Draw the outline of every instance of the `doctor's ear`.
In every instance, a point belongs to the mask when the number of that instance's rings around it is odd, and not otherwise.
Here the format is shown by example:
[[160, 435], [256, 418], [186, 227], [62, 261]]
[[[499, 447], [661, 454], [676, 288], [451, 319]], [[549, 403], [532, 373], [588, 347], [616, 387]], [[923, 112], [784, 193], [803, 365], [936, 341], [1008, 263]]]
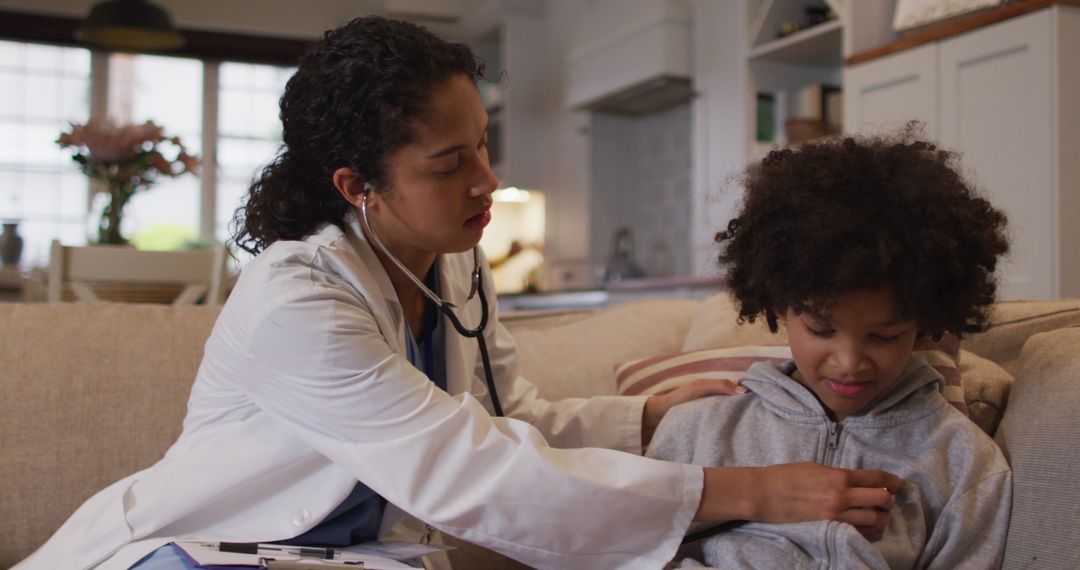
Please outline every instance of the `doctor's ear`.
[[365, 180], [357, 173], [353, 169], [345, 167], [340, 167], [332, 174], [332, 181], [334, 186], [346, 201], [356, 207], [360, 207], [363, 201], [365, 194], [373, 190], [373, 186]]

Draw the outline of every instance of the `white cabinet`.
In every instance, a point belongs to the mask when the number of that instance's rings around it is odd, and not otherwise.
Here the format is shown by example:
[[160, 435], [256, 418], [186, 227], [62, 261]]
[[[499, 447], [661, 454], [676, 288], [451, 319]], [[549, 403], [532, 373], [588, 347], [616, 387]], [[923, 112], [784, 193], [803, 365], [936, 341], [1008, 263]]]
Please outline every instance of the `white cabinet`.
[[535, 48], [543, 42], [543, 20], [529, 9], [513, 9], [517, 4], [487, 15], [492, 27], [480, 40], [473, 41], [471, 47], [485, 62], [485, 78], [479, 86], [484, 103], [489, 115], [489, 150], [493, 169], [502, 186], [514, 186], [524, 188], [538, 188], [542, 179], [542, 150], [536, 143], [536, 134], [539, 128], [538, 98], [542, 87], [544, 58], [542, 51]]
[[863, 132], [886, 129], [913, 118], [927, 123], [926, 136], [960, 153], [968, 175], [1009, 218], [1013, 250], [1001, 269], [1000, 295], [1004, 298], [1048, 298], [1080, 296], [1080, 166], [1080, 61], [1076, 57], [1080, 27], [1080, 8], [1061, 4], [907, 51], [845, 69], [845, 122], [849, 129]]
[[870, 64], [847, 68], [844, 77], [844, 125], [847, 132], [862, 132], [872, 129], [903, 124], [908, 121], [919, 120], [926, 124], [928, 134], [937, 132], [938, 118], [937, 109], [938, 91], [937, 46], [930, 44], [884, 57]]

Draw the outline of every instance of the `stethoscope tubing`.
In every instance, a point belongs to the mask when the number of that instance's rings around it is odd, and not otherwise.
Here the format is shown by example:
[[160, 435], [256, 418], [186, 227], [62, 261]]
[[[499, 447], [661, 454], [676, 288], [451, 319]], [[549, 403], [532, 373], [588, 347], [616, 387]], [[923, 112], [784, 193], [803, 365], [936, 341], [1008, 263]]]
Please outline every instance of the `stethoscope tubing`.
[[485, 376], [486, 385], [490, 395], [494, 413], [498, 417], [504, 416], [493, 377], [489, 354], [484, 335], [487, 326], [489, 313], [489, 304], [483, 287], [478, 246], [473, 247], [474, 268], [470, 274], [471, 290], [466, 302], [478, 294], [482, 311], [480, 322], [475, 328], [470, 329], [465, 327], [453, 312], [454, 304], [431, 291], [427, 286], [390, 252], [372, 228], [367, 215], [367, 198], [373, 187], [368, 183], [364, 184], [364, 194], [360, 209], [363, 223], [372, 240], [388, 259], [414, 283], [419, 289], [446, 317], [457, 332], [465, 338], [475, 338], [477, 341]]

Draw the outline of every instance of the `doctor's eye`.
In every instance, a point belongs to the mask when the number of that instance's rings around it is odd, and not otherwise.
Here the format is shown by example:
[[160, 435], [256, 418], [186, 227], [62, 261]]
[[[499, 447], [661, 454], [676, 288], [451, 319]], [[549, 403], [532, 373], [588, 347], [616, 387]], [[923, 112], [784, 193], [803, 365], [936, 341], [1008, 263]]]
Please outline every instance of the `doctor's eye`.
[[441, 176], [448, 176], [456, 172], [460, 167], [461, 162], [459, 158], [453, 165], [434, 171], [434, 174]]

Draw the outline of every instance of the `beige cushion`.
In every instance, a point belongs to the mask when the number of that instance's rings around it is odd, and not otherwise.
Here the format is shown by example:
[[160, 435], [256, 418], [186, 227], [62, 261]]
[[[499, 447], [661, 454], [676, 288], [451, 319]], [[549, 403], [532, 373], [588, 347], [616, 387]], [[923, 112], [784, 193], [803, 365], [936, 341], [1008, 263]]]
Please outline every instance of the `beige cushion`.
[[960, 351], [959, 370], [969, 417], [987, 434], [994, 435], [1006, 406], [1013, 381], [1013, 376], [999, 365], [964, 349]]
[[510, 325], [518, 346], [522, 375], [538, 386], [542, 395], [549, 399], [615, 394], [614, 373], [615, 364], [634, 358], [677, 351], [685, 337], [691, 316], [701, 303], [692, 300], [635, 301], [615, 306], [567, 323], [546, 327], [536, 326], [521, 328]]
[[968, 336], [964, 340], [964, 348], [1001, 365], [1011, 372], [1015, 372], [1015, 361], [1028, 338], [1037, 333], [1080, 324], [1080, 299], [1064, 299], [1049, 301], [1004, 301], [996, 304], [991, 315], [991, 322], [988, 331]]
[[764, 319], [760, 318], [753, 323], [747, 322], [738, 324], [738, 310], [733, 297], [728, 293], [721, 293], [712, 296], [703, 301], [700, 308], [694, 315], [681, 348], [682, 352], [710, 349], [754, 345], [787, 345], [788, 341], [786, 332], [782, 326], [777, 334], [770, 332]]
[[39, 546], [84, 500], [108, 484], [155, 462], [179, 434], [187, 396], [202, 355], [203, 345], [220, 307], [191, 307], [176, 309], [166, 306], [74, 303], [70, 304], [0, 304], [0, 360], [3, 364], [0, 409], [0, 477], [4, 487], [0, 520], [0, 567], [7, 568]]
[[1007, 569], [1036, 568], [1080, 568], [1080, 425], [1080, 327], [1070, 327], [1033, 336], [1024, 346], [1017, 363], [1016, 379], [996, 439], [1003, 449], [1014, 471], [1013, 505], [1003, 567]]

